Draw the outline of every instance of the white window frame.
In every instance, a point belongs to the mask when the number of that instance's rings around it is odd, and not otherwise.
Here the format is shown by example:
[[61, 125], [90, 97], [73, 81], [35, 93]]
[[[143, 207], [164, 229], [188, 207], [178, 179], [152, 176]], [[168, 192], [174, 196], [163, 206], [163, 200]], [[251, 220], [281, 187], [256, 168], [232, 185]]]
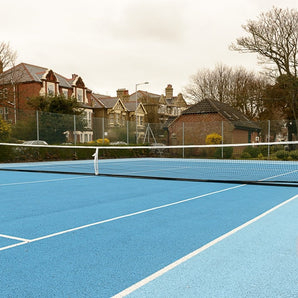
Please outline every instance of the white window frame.
[[55, 94], [55, 83], [47, 82], [47, 95], [54, 96]]
[[83, 104], [84, 98], [84, 93], [82, 88], [77, 88], [77, 100], [78, 102], [82, 102]]

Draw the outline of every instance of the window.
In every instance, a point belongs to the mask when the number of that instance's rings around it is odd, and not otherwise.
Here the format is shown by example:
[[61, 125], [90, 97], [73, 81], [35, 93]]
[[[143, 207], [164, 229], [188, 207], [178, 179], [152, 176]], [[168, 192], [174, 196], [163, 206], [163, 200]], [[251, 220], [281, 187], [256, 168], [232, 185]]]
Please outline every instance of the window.
[[0, 90], [0, 100], [3, 99], [7, 99], [8, 95], [8, 89], [6, 88], [2, 88], [4, 89]]
[[110, 114], [109, 117], [109, 125], [112, 126], [114, 125], [114, 114]]
[[47, 95], [51, 95], [49, 96], [55, 95], [55, 84], [53, 83], [47, 82]]
[[68, 98], [68, 89], [64, 89], [63, 87], [62, 91], [62, 95], [63, 94], [65, 98]]
[[164, 105], [160, 105], [158, 111], [158, 113], [162, 114], [165, 113], [165, 106]]
[[83, 102], [83, 89], [78, 88], [77, 91], [77, 99], [79, 102]]
[[0, 120], [2, 115], [2, 119], [6, 121], [8, 120], [8, 108], [6, 107], [1, 107], [0, 110]]
[[86, 127], [88, 128], [92, 128], [92, 112], [90, 111], [86, 111], [85, 113]]
[[144, 117], [143, 116], [139, 116], [138, 119], [137, 123], [138, 122], [137, 124], [140, 126], [143, 126], [144, 124]]
[[115, 124], [118, 125], [119, 123], [119, 114], [117, 113], [115, 113]]

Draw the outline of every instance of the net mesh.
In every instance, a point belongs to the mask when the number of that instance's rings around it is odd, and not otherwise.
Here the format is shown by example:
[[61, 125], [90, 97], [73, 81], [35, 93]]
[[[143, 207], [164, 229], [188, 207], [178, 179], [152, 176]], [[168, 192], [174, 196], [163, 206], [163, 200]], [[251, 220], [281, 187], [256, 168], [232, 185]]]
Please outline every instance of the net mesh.
[[281, 142], [246, 144], [193, 145], [177, 146], [165, 146], [159, 145], [149, 146], [62, 146], [0, 143], [0, 170], [59, 173], [116, 176], [157, 179], [168, 179], [198, 181], [264, 184], [277, 185], [298, 186], [298, 141], [292, 142]]

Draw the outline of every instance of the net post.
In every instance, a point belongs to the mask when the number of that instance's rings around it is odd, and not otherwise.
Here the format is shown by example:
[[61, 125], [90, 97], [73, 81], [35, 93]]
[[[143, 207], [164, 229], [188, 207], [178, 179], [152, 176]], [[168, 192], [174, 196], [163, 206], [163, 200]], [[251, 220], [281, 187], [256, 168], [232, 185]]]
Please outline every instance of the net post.
[[96, 148], [96, 150], [94, 154], [92, 155], [94, 158], [94, 171], [95, 175], [98, 175], [99, 174], [98, 163], [98, 148]]

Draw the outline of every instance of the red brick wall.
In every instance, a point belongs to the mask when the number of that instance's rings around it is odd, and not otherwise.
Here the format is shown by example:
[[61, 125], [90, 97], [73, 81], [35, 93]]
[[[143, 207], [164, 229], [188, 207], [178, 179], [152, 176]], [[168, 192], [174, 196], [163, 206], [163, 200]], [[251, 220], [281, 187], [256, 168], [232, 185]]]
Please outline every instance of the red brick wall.
[[179, 145], [183, 144], [183, 123], [184, 125], [184, 144], [205, 144], [205, 140], [207, 136], [212, 133], [216, 133], [222, 136], [222, 123], [224, 133], [223, 135], [224, 139], [224, 143], [248, 143], [248, 132], [244, 130], [235, 130], [232, 124], [219, 114], [217, 113], [211, 113], [209, 114], [200, 114], [182, 115], [177, 119], [174, 122], [169, 128], [169, 141], [170, 145]]
[[17, 87], [16, 93], [17, 103], [17, 108], [23, 110], [31, 110], [30, 106], [27, 105], [27, 102], [28, 98], [38, 96], [40, 95], [40, 91], [42, 86], [41, 83], [35, 82], [30, 82], [32, 83], [27, 83], [19, 84]]

